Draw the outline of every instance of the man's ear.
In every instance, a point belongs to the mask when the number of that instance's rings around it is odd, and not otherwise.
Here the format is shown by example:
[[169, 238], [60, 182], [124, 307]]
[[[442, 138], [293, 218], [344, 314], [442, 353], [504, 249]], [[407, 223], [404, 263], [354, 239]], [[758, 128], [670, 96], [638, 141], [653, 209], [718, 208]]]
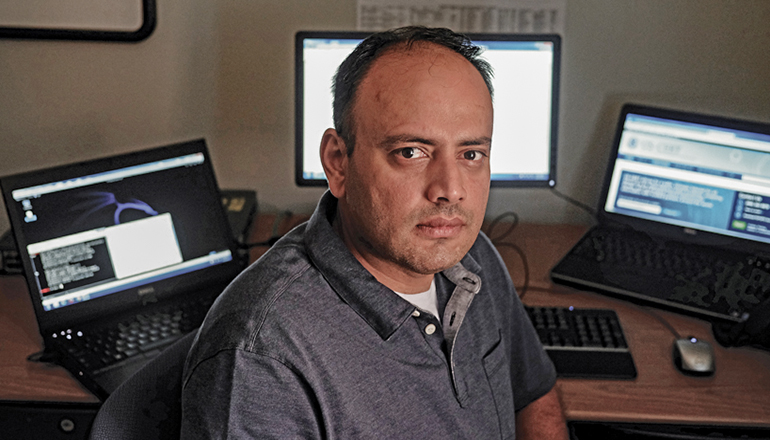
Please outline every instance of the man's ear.
[[320, 154], [322, 165], [328, 182], [329, 188], [333, 195], [338, 199], [344, 197], [345, 193], [345, 186], [349, 159], [346, 146], [344, 141], [335, 129], [329, 128], [324, 132], [321, 143]]

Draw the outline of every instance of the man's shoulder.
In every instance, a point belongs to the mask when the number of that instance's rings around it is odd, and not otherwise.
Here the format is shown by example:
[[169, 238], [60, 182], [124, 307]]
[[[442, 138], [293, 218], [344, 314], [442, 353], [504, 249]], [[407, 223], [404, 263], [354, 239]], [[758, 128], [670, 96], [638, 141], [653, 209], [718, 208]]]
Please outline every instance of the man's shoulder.
[[315, 268], [308, 256], [301, 237], [287, 237], [277, 243], [259, 259], [243, 271], [223, 292], [211, 308], [200, 330], [199, 340], [204, 341], [203, 346], [207, 352], [231, 349], [239, 349], [252, 350], [255, 338], [265, 325], [270, 325], [276, 314], [285, 315], [284, 309], [288, 310], [302, 303], [313, 289], [323, 288], [323, 277]]

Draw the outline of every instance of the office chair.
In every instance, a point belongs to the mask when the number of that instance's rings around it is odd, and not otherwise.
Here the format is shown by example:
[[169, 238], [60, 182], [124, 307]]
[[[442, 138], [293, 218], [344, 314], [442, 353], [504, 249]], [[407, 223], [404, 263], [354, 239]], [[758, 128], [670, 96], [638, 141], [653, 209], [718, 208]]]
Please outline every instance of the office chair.
[[168, 347], [118, 387], [106, 400], [99, 410], [92, 426], [89, 438], [93, 440], [127, 440], [180, 439], [181, 411], [182, 371], [187, 354], [197, 332], [193, 331]]

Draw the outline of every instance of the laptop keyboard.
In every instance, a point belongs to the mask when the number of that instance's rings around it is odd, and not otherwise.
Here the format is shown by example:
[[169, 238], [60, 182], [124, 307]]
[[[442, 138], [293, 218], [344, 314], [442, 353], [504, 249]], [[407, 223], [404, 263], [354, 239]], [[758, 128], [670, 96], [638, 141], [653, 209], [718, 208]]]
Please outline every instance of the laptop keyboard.
[[543, 346], [554, 364], [558, 375], [564, 377], [574, 377], [620, 379], [631, 379], [637, 376], [635, 366], [617, 315], [612, 309], [588, 309], [553, 307], [540, 307], [526, 306], [525, 308]]
[[55, 337], [66, 345], [68, 353], [76, 359], [85, 369], [93, 369], [97, 374], [124, 364], [140, 356], [152, 357], [164, 348], [185, 334], [198, 328], [213, 302], [213, 298], [192, 300], [184, 303], [178, 303], [149, 312], [135, 315], [111, 325], [99, 327], [92, 330], [67, 329], [58, 333]]
[[711, 253], [695, 251], [691, 248], [673, 245], [667, 245], [655, 242], [645, 234], [632, 231], [602, 231], [591, 235], [589, 244], [591, 245], [593, 258], [598, 262], [652, 269], [673, 278], [679, 276], [691, 279], [696, 278], [706, 268], [722, 268], [728, 265], [725, 261]]
[[654, 240], [645, 234], [628, 229], [594, 228], [572, 251], [574, 256], [594, 261], [601, 269], [602, 280], [593, 281], [598, 284], [607, 282], [622, 289], [639, 293], [671, 303], [684, 305], [694, 310], [700, 309], [739, 318], [757, 304], [770, 297], [770, 259], [703, 247], [682, 245]]

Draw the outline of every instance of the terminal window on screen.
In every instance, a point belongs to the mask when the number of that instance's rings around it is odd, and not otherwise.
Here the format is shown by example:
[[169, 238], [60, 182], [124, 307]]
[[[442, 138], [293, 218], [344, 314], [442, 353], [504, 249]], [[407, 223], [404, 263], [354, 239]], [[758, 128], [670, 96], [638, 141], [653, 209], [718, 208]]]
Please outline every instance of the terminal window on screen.
[[143, 219], [108, 227], [83, 232], [69, 236], [29, 245], [28, 250], [33, 259], [33, 264], [40, 273], [38, 276], [41, 296], [45, 296], [79, 287], [115, 279], [120, 280], [177, 264], [183, 261], [170, 213], [165, 213]]

